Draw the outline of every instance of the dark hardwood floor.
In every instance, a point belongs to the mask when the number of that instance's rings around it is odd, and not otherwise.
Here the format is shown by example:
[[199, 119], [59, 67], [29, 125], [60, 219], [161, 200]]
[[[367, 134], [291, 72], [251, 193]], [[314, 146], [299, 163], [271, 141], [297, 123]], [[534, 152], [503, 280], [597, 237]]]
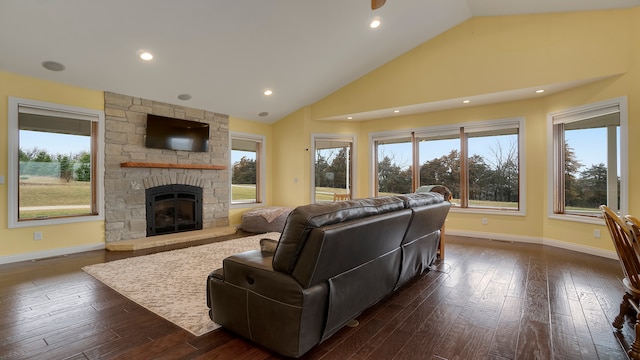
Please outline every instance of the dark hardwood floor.
[[[626, 355], [615, 335], [611, 323], [618, 311], [623, 292], [619, 279], [622, 273], [617, 261], [540, 245], [504, 242], [448, 236], [445, 259], [431, 271], [416, 278], [391, 296], [363, 313], [358, 327], [344, 329], [306, 354], [305, 359], [625, 359]], [[173, 247], [133, 252], [95, 251], [54, 258], [0, 266], [0, 359], [274, 359], [280, 357], [222, 329], [196, 337], [128, 300], [80, 270], [86, 265], [177, 248]], [[622, 333], [629, 342], [632, 338], [632, 324], [628, 321]]]

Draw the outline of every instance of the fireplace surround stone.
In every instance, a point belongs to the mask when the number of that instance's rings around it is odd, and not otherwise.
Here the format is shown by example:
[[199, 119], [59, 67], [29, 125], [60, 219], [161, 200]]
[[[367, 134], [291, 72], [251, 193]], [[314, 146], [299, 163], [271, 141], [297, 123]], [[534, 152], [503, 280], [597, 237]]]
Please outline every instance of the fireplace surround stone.
[[[229, 165], [229, 124], [228, 115], [170, 104], [109, 92], [105, 92], [105, 175], [104, 179], [105, 197], [105, 237], [107, 243], [112, 242], [146, 237], [145, 189], [155, 186], [181, 184], [201, 187], [203, 191], [202, 198], [202, 229], [229, 226], [229, 174], [227, 169], [220, 170], [171, 168], [137, 168], [121, 167], [122, 163], [137, 162], [200, 165]], [[208, 152], [192, 152], [145, 148], [144, 141], [147, 114], [151, 114], [210, 123], [210, 143]]]

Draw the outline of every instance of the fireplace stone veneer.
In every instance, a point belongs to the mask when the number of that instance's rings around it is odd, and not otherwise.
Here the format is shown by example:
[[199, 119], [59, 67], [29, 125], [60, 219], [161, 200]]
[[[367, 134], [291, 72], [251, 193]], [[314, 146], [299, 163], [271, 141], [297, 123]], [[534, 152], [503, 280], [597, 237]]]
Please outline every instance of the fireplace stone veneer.
[[[105, 217], [105, 235], [106, 243], [147, 237], [146, 190], [157, 186], [174, 185], [187, 185], [202, 188], [202, 229], [225, 227], [229, 225], [229, 173], [225, 166], [229, 164], [229, 127], [227, 115], [113, 93], [105, 92], [105, 175], [104, 179]], [[193, 152], [145, 148], [144, 144], [147, 114], [151, 114], [210, 123], [210, 139], [208, 152]], [[122, 166], [123, 163], [147, 164], [168, 164], [183, 165], [175, 168], [131, 167]]]

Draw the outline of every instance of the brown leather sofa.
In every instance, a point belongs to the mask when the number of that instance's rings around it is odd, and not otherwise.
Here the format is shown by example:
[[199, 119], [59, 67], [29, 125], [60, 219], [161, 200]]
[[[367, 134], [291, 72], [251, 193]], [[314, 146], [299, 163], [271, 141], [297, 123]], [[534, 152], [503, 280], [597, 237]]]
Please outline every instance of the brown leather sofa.
[[441, 230], [451, 205], [440, 193], [422, 193], [306, 205], [295, 208], [289, 215], [275, 252], [249, 251], [226, 258], [221, 269], [214, 271], [207, 279], [207, 299], [212, 320], [223, 327], [271, 350], [289, 357], [298, 357], [329, 337], [359, 315], [362, 311], [376, 303], [416, 275], [428, 269], [436, 256]]

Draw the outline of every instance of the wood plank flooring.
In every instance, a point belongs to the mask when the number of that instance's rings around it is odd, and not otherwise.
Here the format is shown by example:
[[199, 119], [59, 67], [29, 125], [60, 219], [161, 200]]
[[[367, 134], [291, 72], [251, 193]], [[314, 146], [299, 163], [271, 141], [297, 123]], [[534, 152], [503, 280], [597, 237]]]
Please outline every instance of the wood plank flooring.
[[[492, 241], [481, 239], [447, 236], [446, 258], [429, 272], [414, 279], [391, 296], [363, 313], [358, 327], [344, 329], [303, 356], [304, 359], [563, 359], [627, 359], [619, 339], [632, 341], [632, 323], [626, 323], [621, 336], [616, 336], [611, 323], [618, 311], [623, 292], [619, 279], [622, 273], [617, 261], [540, 245]], [[281, 357], [221, 329], [196, 337], [128, 300], [80, 270], [86, 265], [173, 249], [177, 246], [131, 252], [95, 251], [42, 260], [0, 265], [0, 359], [277, 359]], [[204, 243], [248, 235], [241, 233], [228, 237], [199, 241]]]

